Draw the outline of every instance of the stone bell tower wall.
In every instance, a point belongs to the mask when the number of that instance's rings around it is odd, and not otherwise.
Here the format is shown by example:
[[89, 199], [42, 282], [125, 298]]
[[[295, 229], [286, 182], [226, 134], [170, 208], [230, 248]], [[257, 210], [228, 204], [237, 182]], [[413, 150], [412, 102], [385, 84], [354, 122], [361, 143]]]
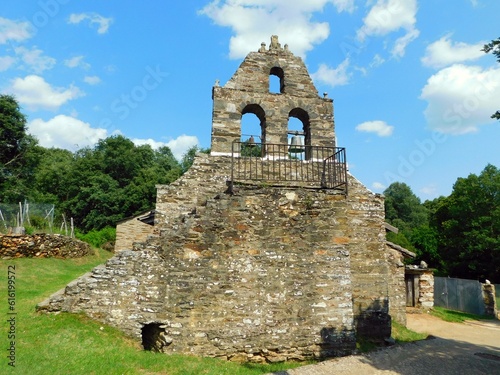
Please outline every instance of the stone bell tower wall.
[[[319, 97], [315, 87], [305, 65], [300, 57], [295, 56], [285, 48], [271, 44], [268, 51], [264, 46], [257, 52], [249, 53], [231, 79], [222, 87], [217, 84], [213, 88], [213, 99], [212, 140], [211, 149], [212, 155], [230, 155], [233, 141], [241, 141], [241, 117], [247, 113], [254, 113], [260, 119], [262, 130], [262, 143], [287, 144], [288, 121], [290, 117], [297, 117], [303, 123], [306, 135], [306, 144], [317, 146], [335, 147], [335, 140], [333, 110], [333, 100], [326, 97]], [[280, 93], [270, 93], [270, 75], [276, 75], [280, 80]]]

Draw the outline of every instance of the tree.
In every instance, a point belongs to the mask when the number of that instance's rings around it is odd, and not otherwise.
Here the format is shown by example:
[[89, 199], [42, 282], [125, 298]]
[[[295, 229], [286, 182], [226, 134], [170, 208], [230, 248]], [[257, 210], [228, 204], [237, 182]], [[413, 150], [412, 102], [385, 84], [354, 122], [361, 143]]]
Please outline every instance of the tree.
[[26, 118], [22, 113], [19, 105], [13, 96], [7, 95], [0, 95], [0, 201], [14, 203], [24, 199], [28, 195], [30, 183], [38, 163], [40, 149], [37, 145], [36, 139], [27, 133]]
[[397, 234], [391, 232], [386, 235], [388, 240], [415, 252], [417, 257], [413, 261], [425, 260], [431, 267], [435, 268], [442, 269], [442, 261], [438, 251], [437, 240], [437, 234], [434, 228], [429, 227], [429, 210], [411, 190], [409, 186], [403, 183], [395, 182], [384, 191], [385, 198], [386, 220], [400, 230]]
[[428, 213], [426, 208], [421, 203], [420, 199], [412, 192], [410, 187], [406, 183], [394, 182], [384, 191], [385, 199], [386, 220], [391, 224], [403, 231], [410, 231], [412, 229], [428, 223]]
[[472, 174], [465, 178], [459, 178], [454, 185], [451, 195], [441, 201], [433, 216], [432, 222], [438, 234], [438, 245], [442, 259], [449, 276], [474, 279], [488, 279], [493, 282], [500, 282], [500, 170], [489, 163], [479, 176]]
[[[54, 187], [62, 209], [66, 216], [74, 218], [77, 226], [87, 232], [93, 229], [99, 230], [107, 226], [115, 226], [116, 222], [122, 219], [153, 208], [156, 197], [156, 184], [169, 184], [178, 178], [182, 173], [182, 168], [168, 147], [163, 147], [158, 150], [154, 150], [148, 145], [137, 146], [130, 140], [122, 136], [113, 136], [101, 140], [92, 148], [85, 148], [77, 151], [72, 157], [72, 161], [67, 164], [71, 170], [62, 177], [66, 186]], [[61, 165], [67, 162], [64, 155], [58, 155], [54, 152], [53, 157], [58, 157]], [[49, 182], [40, 177], [40, 181], [45, 181], [43, 186], [50, 186]], [[51, 171], [50, 175], [54, 175], [56, 171]]]
[[[496, 56], [498, 62], [500, 63], [500, 38], [498, 38], [491, 41], [491, 42], [484, 45], [482, 50], [486, 53], [491, 53]], [[500, 120], [500, 111], [497, 111], [490, 117]]]

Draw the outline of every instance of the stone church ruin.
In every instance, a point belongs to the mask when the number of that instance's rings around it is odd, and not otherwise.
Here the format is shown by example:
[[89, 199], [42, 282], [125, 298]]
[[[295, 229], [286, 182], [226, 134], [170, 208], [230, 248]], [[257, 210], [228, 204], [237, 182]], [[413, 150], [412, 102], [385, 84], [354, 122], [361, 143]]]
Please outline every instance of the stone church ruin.
[[[371, 192], [348, 172], [344, 149], [336, 145], [332, 100], [326, 94], [319, 96], [303, 61], [273, 36], [269, 48], [263, 43], [258, 51], [249, 53], [230, 80], [223, 87], [216, 83], [212, 90], [213, 107], [211, 155], [198, 154], [188, 172], [172, 184], [157, 186], [154, 232], [146, 241], [134, 243], [133, 248], [120, 251], [103, 265], [97, 267], [39, 305], [40, 310], [79, 312], [118, 328], [141, 343], [145, 349], [168, 353], [181, 353], [222, 358], [235, 361], [270, 362], [340, 356], [352, 354], [358, 337], [382, 341], [391, 335], [389, 283], [390, 270], [385, 237], [383, 196]], [[249, 112], [260, 120], [260, 133], [247, 138], [241, 134], [241, 118]], [[300, 121], [303, 129], [290, 131], [287, 124], [292, 116]], [[279, 92], [270, 92], [270, 76], [279, 78]], [[296, 137], [290, 145], [289, 136]]]

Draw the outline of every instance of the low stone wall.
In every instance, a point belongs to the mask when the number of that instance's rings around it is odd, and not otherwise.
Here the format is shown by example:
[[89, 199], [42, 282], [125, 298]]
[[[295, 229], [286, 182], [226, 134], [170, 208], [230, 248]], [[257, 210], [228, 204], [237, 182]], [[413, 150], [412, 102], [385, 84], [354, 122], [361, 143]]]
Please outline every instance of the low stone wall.
[[487, 283], [488, 284], [482, 284], [483, 299], [485, 306], [485, 315], [490, 316], [497, 317], [498, 319], [497, 310], [498, 306], [496, 306], [495, 291], [495, 285]]
[[57, 234], [48, 234], [43, 233], [31, 235], [0, 235], [0, 259], [11, 258], [32, 257], [45, 258], [54, 257], [61, 258], [77, 258], [93, 254], [93, 251], [89, 244], [70, 237]]

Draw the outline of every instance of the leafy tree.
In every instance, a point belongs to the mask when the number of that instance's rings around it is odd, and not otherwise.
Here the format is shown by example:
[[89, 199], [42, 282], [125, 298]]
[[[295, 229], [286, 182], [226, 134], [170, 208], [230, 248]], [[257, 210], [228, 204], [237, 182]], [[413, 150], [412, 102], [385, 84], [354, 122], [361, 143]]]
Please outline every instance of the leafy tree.
[[430, 209], [427, 204], [422, 204], [419, 198], [413, 193], [408, 185], [399, 182], [395, 182], [388, 187], [384, 192], [385, 198], [386, 221], [399, 229], [397, 234], [391, 232], [387, 234], [387, 239], [416, 253], [416, 258], [412, 262], [424, 260], [433, 268], [442, 269], [442, 260], [439, 253], [437, 243], [437, 233], [435, 229], [429, 226], [429, 215]]
[[[484, 45], [482, 50], [486, 53], [491, 53], [496, 56], [498, 62], [500, 63], [500, 38], [498, 38], [491, 41], [491, 42]], [[497, 111], [490, 117], [500, 120], [500, 111]]]
[[182, 173], [185, 173], [192, 165], [193, 164], [196, 153], [200, 152], [203, 153], [210, 153], [210, 149], [204, 149], [197, 146], [192, 146], [183, 156], [181, 162], [181, 167]]
[[493, 282], [500, 282], [500, 170], [489, 163], [479, 176], [472, 174], [465, 178], [459, 178], [454, 185], [450, 196], [442, 200], [433, 216], [432, 222], [438, 234], [438, 245], [444, 265], [450, 276], [477, 279], [488, 279]]
[[65, 175], [65, 186], [56, 190], [61, 206], [68, 217], [73, 217], [78, 226], [84, 231], [99, 230], [107, 226], [114, 226], [116, 222], [122, 219], [150, 209], [154, 206], [157, 184], [167, 184], [177, 179], [182, 173], [181, 166], [167, 146], [155, 151], [148, 145], [137, 146], [130, 140], [122, 136], [113, 136], [102, 140], [93, 148], [85, 148], [78, 151], [73, 155], [73, 160], [70, 164], [70, 172]]
[[39, 202], [58, 204], [61, 201], [67, 200], [69, 195], [68, 189], [69, 175], [73, 170], [74, 156], [72, 152], [64, 149], [52, 148], [41, 148], [39, 165], [35, 171], [33, 185], [34, 191], [32, 195], [35, 200]]
[[421, 203], [420, 199], [412, 192], [410, 187], [406, 183], [394, 182], [384, 191], [385, 199], [386, 220], [391, 224], [403, 231], [409, 231], [419, 226], [427, 224], [428, 220], [428, 211]]
[[13, 96], [7, 95], [0, 95], [0, 201], [7, 202], [16, 202], [22, 200], [28, 195], [30, 182], [38, 163], [38, 156], [40, 149], [37, 145], [36, 139], [27, 133], [26, 118], [22, 113], [19, 105]]

